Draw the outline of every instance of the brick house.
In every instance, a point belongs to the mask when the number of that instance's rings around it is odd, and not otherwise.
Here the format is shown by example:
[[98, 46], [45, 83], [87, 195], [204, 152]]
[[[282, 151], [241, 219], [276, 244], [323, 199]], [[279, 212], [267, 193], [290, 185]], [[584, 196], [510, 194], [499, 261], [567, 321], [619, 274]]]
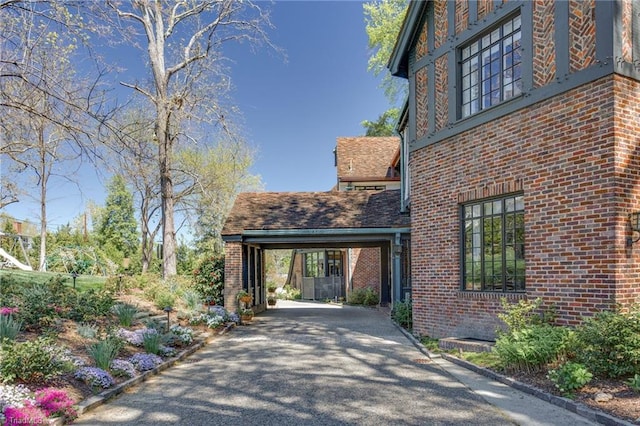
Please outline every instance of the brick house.
[[402, 197], [410, 203], [412, 296], [415, 332], [434, 337], [493, 338], [502, 297], [512, 300], [542, 298], [546, 306], [555, 306], [559, 324], [573, 325], [600, 310], [637, 303], [640, 292], [640, 244], [632, 243], [639, 235], [631, 230], [629, 214], [640, 211], [640, 2], [623, 0], [513, 1], [439, 1], [411, 2], [389, 64], [391, 74], [408, 79], [410, 93], [400, 130], [409, 186]]
[[[320, 300], [337, 297], [348, 297], [349, 293], [357, 289], [372, 288], [376, 293], [381, 294], [381, 278], [382, 270], [380, 249], [374, 247], [350, 247], [341, 249], [331, 248], [322, 250], [310, 249], [293, 249], [291, 267], [286, 282], [290, 287], [301, 289], [302, 299], [315, 299]], [[339, 137], [334, 152], [337, 181], [334, 191], [376, 191], [400, 189], [400, 174], [399, 165], [400, 141], [398, 137]], [[409, 285], [408, 273], [402, 275], [404, 293]]]
[[259, 311], [265, 309], [266, 303], [264, 256], [266, 249], [296, 249], [309, 254], [307, 267], [321, 273], [310, 275], [303, 283], [311, 286], [310, 298], [325, 298], [325, 292], [336, 291], [336, 283], [342, 283], [343, 275], [335, 272], [342, 268], [345, 251], [355, 248], [375, 250], [378, 254], [380, 304], [387, 304], [399, 299], [402, 293], [401, 280], [402, 253], [399, 247], [410, 231], [410, 221], [408, 215], [401, 212], [400, 190], [390, 190], [376, 191], [365, 190], [359, 191], [297, 192], [268, 192], [239, 194], [223, 228], [222, 235], [225, 245], [225, 306], [232, 311], [237, 308], [235, 297], [239, 290], [244, 289], [253, 295], [254, 310]]

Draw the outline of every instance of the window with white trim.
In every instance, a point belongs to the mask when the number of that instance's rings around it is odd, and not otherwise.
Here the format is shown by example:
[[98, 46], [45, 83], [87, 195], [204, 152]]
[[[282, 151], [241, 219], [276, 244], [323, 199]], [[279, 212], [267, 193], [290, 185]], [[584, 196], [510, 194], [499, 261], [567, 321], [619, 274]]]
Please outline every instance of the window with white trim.
[[464, 118], [509, 99], [518, 96], [522, 93], [522, 82], [521, 73], [522, 69], [521, 46], [521, 18], [518, 14], [491, 31], [480, 36], [462, 48], [460, 60], [461, 96], [461, 117]]

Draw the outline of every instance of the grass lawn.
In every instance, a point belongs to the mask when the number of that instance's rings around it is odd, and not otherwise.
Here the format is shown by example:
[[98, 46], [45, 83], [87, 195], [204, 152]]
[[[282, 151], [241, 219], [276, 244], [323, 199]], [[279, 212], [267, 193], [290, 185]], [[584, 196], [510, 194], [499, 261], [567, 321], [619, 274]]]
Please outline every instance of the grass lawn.
[[[65, 285], [73, 286], [73, 279], [71, 274], [64, 273], [42, 272], [33, 271], [11, 270], [4, 269], [0, 271], [0, 284], [6, 279], [12, 278], [11, 279], [26, 283], [29, 282], [44, 283], [55, 277], [60, 276], [65, 277]], [[76, 288], [82, 291], [92, 288], [98, 289], [103, 287], [107, 277], [86, 275], [79, 275], [76, 279]]]

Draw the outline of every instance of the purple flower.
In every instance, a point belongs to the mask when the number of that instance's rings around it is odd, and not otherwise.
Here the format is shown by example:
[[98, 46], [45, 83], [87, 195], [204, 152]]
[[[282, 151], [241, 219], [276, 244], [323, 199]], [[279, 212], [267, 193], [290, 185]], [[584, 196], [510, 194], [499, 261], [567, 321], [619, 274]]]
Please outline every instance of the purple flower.
[[135, 367], [139, 371], [146, 371], [151, 370], [156, 367], [162, 363], [162, 358], [157, 355], [145, 353], [139, 353], [132, 356], [129, 360]]
[[126, 377], [131, 378], [135, 377], [137, 374], [134, 364], [129, 361], [121, 359], [116, 359], [111, 362], [110, 367], [111, 372], [115, 375], [119, 377]]
[[139, 347], [143, 345], [144, 341], [144, 336], [149, 335], [158, 334], [158, 330], [151, 328], [144, 328], [132, 331], [121, 328], [116, 332], [117, 336], [123, 339], [129, 343], [135, 346]]
[[107, 372], [99, 368], [95, 367], [82, 367], [74, 373], [74, 377], [94, 387], [101, 387], [105, 389], [109, 388], [115, 384], [113, 377]]

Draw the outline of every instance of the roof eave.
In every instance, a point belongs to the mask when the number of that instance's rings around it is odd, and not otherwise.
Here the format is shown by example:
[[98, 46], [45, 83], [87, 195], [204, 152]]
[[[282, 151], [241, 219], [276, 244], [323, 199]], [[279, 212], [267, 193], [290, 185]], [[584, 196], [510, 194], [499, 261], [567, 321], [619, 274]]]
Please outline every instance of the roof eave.
[[427, 5], [428, 1], [410, 1], [406, 15], [401, 29], [387, 66], [393, 76], [405, 78], [408, 78], [408, 56], [410, 47], [412, 43], [423, 12]]

